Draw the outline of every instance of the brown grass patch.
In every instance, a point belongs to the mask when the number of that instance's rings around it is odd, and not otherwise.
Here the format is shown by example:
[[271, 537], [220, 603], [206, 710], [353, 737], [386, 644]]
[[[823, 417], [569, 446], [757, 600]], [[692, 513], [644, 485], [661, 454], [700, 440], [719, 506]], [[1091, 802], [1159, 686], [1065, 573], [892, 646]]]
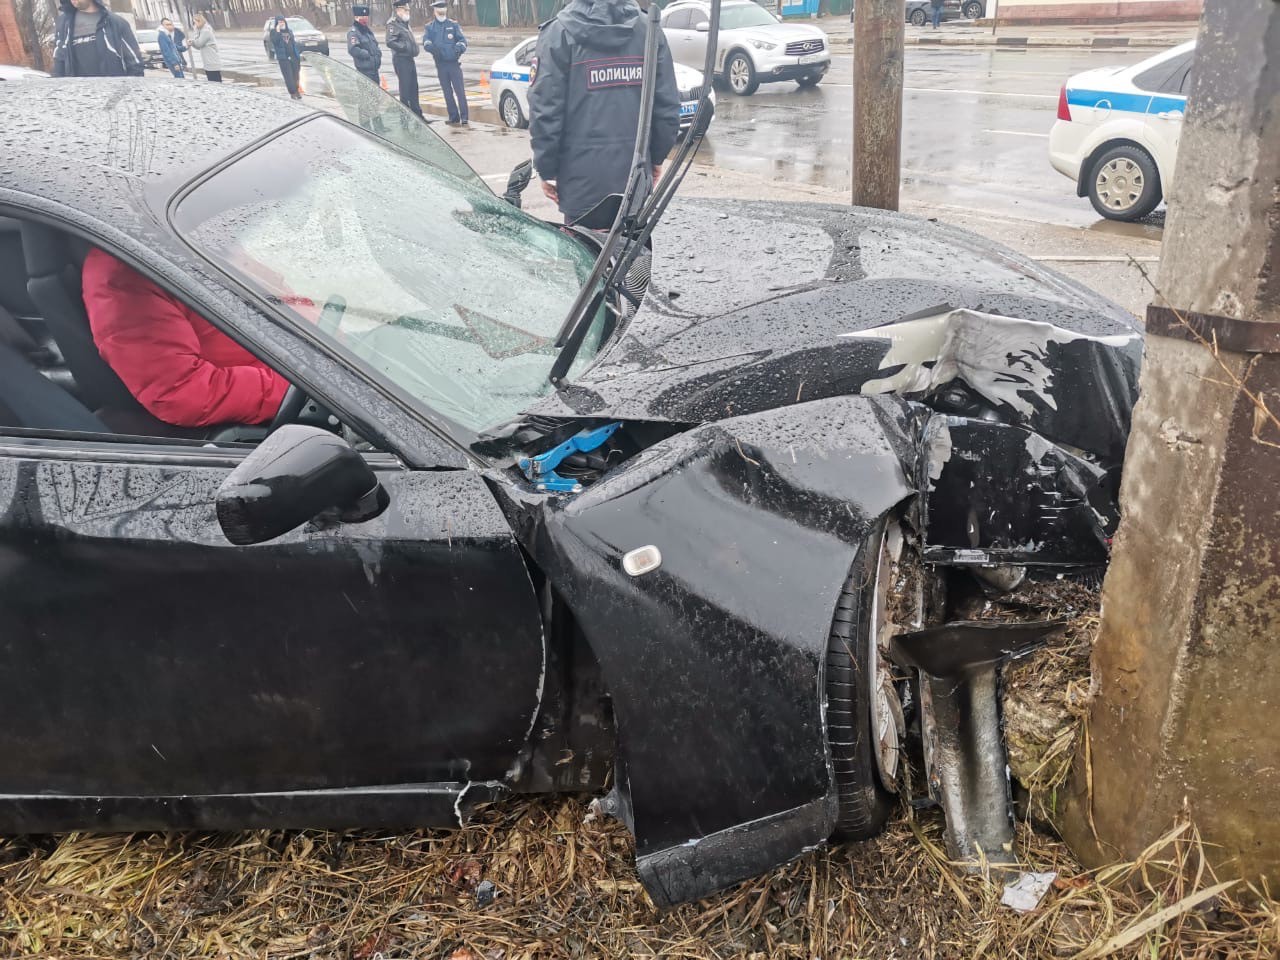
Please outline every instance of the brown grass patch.
[[[940, 958], [1143, 957], [1263, 958], [1280, 953], [1276, 906], [1262, 891], [1238, 884], [1218, 892], [1195, 833], [1186, 826], [1136, 862], [1085, 874], [1063, 845], [1021, 826], [1018, 850], [1030, 869], [1058, 871], [1061, 879], [1037, 912], [1023, 916], [1000, 906], [1001, 882], [957, 871], [942, 859], [940, 821], [899, 819], [877, 841], [814, 853], [713, 899], [657, 914], [635, 878], [629, 834], [614, 821], [586, 821], [583, 799], [520, 800], [490, 808], [466, 831], [399, 834], [261, 831], [234, 835], [80, 835], [0, 844], [0, 954], [78, 957], [387, 958], [450, 958], [454, 960], [607, 957], [732, 958]], [[497, 897], [485, 907], [478, 903], [477, 886], [493, 883]]]

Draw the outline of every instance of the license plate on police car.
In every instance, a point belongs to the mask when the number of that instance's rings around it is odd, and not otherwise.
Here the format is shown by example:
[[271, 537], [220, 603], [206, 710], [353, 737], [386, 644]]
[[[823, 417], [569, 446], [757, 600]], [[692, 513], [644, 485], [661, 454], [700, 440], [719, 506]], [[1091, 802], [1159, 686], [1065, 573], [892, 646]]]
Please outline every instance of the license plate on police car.
[[698, 101], [692, 101], [694, 102], [682, 103], [680, 109], [680, 116], [682, 119], [694, 116], [696, 114], [698, 107]]
[[804, 65], [819, 62], [825, 59], [825, 53], [814, 53], [816, 54], [811, 54], [800, 56], [798, 60], [799, 64]]

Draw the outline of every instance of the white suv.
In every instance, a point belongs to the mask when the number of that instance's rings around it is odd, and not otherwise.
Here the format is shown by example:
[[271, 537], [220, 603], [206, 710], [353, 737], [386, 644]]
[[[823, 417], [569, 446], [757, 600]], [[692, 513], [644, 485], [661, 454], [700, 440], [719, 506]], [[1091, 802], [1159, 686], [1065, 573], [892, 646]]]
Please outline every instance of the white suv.
[[[721, 5], [718, 44], [715, 61], [715, 77], [725, 81], [733, 93], [743, 96], [753, 94], [761, 83], [795, 80], [802, 86], [817, 85], [829, 68], [831, 59], [828, 38], [822, 30], [812, 25], [783, 23], [752, 0], [726, 0]], [[663, 29], [675, 61], [696, 69], [704, 67], [711, 8], [705, 0], [677, 0], [665, 9], [662, 19]]]

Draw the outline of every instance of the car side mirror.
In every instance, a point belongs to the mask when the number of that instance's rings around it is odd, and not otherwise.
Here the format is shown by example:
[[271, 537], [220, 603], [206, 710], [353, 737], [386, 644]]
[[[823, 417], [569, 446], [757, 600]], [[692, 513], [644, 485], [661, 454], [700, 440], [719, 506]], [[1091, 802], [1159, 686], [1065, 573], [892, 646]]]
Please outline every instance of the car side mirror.
[[709, 32], [710, 28], [710, 21], [701, 21], [695, 25], [695, 31], [703, 33]]
[[274, 431], [227, 476], [216, 493], [216, 513], [225, 538], [234, 545], [250, 545], [274, 539], [332, 509], [339, 510], [338, 520], [357, 523], [378, 516], [389, 503], [388, 494], [364, 459], [341, 438], [323, 429], [291, 423]]

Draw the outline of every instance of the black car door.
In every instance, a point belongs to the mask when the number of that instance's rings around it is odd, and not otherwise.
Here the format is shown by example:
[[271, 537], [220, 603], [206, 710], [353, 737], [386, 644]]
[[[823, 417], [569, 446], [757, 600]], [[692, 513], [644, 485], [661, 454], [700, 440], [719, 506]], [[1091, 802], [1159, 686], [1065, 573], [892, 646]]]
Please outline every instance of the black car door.
[[390, 507], [374, 520], [354, 524], [312, 523], [268, 543], [237, 548], [226, 541], [214, 513], [215, 490], [249, 448], [8, 430], [0, 439], [0, 831], [109, 827], [430, 823], [453, 818], [466, 787], [500, 780], [514, 764], [538, 703], [543, 664], [542, 634], [535, 595], [521, 554], [486, 485], [473, 470], [411, 471], [382, 453], [366, 456], [390, 496]]

